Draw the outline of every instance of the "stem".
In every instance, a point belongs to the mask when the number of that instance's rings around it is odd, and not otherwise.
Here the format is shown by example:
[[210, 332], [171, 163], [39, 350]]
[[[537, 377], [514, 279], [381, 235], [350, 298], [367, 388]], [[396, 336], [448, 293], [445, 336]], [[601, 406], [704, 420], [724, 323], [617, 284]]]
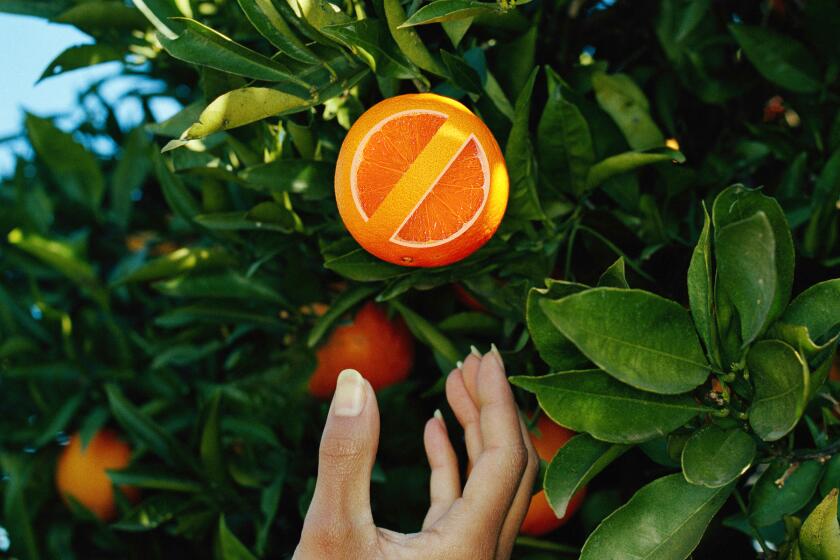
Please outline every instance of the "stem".
[[828, 445], [820, 449], [810, 450], [793, 450], [788, 456], [789, 459], [802, 461], [815, 459], [820, 460], [824, 460], [838, 452], [840, 452], [840, 439], [838, 439]]
[[739, 506], [747, 521], [753, 531], [754, 535], [762, 550], [765, 557], [769, 558], [771, 554], [763, 537], [762, 537], [758, 528], [752, 521], [749, 516], [746, 504], [741, 496], [739, 491], [736, 488], [733, 493]]

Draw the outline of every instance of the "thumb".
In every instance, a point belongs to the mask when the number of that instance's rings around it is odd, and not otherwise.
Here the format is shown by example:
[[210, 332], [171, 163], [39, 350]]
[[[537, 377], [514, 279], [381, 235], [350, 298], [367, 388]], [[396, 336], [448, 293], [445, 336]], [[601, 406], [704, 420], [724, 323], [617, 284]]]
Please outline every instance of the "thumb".
[[370, 384], [356, 370], [346, 369], [340, 373], [320, 445], [317, 483], [307, 518], [314, 516], [321, 522], [334, 528], [368, 522], [369, 527], [373, 526], [370, 504], [370, 480], [379, 440], [380, 419], [375, 394]]

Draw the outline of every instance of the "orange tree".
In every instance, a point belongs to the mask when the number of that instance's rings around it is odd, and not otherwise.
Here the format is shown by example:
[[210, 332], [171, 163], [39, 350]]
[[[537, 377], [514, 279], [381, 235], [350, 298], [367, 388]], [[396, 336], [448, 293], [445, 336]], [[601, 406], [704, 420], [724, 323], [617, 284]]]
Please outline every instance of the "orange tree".
[[[90, 116], [68, 133], [47, 118], [27, 115], [23, 134], [33, 150], [0, 185], [0, 499], [0, 554], [21, 558], [155, 557], [284, 558], [293, 550], [313, 486], [317, 443], [327, 406], [307, 391], [319, 347], [372, 299], [416, 338], [414, 368], [405, 381], [380, 390], [384, 427], [372, 488], [376, 519], [397, 530], [416, 530], [426, 505], [426, 469], [420, 444], [421, 423], [444, 404], [441, 379], [472, 345], [500, 347], [524, 411], [536, 409], [577, 434], [545, 465], [544, 495], [558, 517], [584, 485], [588, 496], [577, 514], [555, 533], [519, 538], [515, 558], [748, 558], [838, 558], [836, 511], [840, 466], [836, 405], [839, 385], [826, 380], [837, 343], [840, 308], [838, 194], [840, 190], [840, 51], [835, 37], [840, 11], [833, 1], [545, 1], [254, 0], [0, 1], [0, 10], [48, 18], [86, 31], [93, 41], [58, 54], [44, 78], [105, 61], [122, 61], [124, 75], [153, 81], [126, 93], [140, 108], [146, 124], [127, 131], [94, 83], [78, 100]], [[429, 90], [459, 99], [483, 119], [503, 148], [510, 176], [510, 198], [502, 225], [487, 245], [466, 259], [441, 268], [406, 268], [376, 259], [353, 242], [338, 215], [332, 179], [342, 139], [361, 113], [385, 97]], [[56, 465], [72, 433], [84, 444], [105, 428], [134, 450], [127, 468], [106, 470], [118, 516], [108, 523], [55, 489]], [[184, 109], [163, 123], [152, 119], [155, 96], [175, 98]], [[455, 287], [481, 305], [467, 308], [455, 296]]]

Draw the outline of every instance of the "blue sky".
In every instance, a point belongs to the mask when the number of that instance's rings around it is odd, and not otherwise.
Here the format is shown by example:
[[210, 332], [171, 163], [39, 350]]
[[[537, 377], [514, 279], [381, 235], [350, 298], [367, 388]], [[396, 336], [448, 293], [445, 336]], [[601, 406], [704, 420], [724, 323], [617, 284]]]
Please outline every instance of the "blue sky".
[[[74, 45], [92, 43], [93, 39], [72, 26], [51, 23], [39, 18], [0, 14], [0, 52], [11, 54], [0, 58], [0, 74], [3, 78], [3, 84], [0, 88], [0, 141], [21, 132], [24, 110], [43, 116], [62, 115], [57, 124], [66, 128], [74, 126], [82, 118], [83, 110], [76, 105], [76, 94], [93, 81], [119, 72], [120, 63], [114, 62], [74, 71], [50, 78], [35, 86], [35, 83], [48, 64], [65, 49]], [[139, 107], [134, 105], [132, 100], [121, 101], [122, 92], [139, 84], [136, 79], [123, 78], [113, 82], [103, 91], [103, 95], [109, 102], [117, 104], [117, 114], [122, 125], [127, 129], [137, 123], [140, 115]], [[0, 142], [0, 175], [8, 175], [12, 169], [15, 153], [26, 153], [30, 149], [23, 139], [10, 142]], [[158, 121], [167, 118], [180, 108], [173, 100], [157, 99], [152, 106]], [[143, 85], [153, 91], [157, 85], [149, 83]]]

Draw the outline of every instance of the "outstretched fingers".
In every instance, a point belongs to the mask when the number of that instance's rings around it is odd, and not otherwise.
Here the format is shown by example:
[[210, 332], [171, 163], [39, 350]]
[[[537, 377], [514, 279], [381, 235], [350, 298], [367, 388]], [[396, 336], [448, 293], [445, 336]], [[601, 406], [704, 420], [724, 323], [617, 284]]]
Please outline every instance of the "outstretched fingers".
[[430, 507], [422, 525], [424, 530], [433, 525], [446, 514], [453, 504], [461, 495], [460, 479], [457, 456], [449, 438], [443, 418], [440, 411], [436, 411], [434, 417], [427, 422], [424, 434], [424, 444], [431, 470], [430, 481]]

